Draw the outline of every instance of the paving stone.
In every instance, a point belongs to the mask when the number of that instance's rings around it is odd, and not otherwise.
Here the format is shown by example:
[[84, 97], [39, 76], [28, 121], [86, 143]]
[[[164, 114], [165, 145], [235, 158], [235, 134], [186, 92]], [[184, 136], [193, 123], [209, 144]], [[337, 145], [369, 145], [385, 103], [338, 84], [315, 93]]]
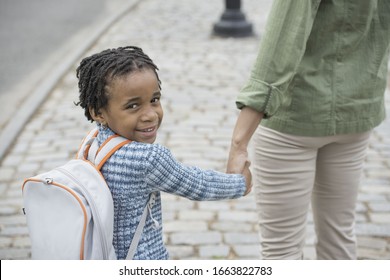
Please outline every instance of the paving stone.
[[237, 233], [225, 233], [224, 236], [224, 241], [229, 244], [243, 244], [258, 243], [260, 242], [259, 237], [260, 236], [256, 233], [239, 233], [235, 232]]
[[28, 154], [25, 159], [26, 162], [29, 163], [33, 163], [48, 162], [58, 160], [63, 160], [64, 162], [69, 159], [69, 154], [66, 152], [55, 152], [57, 153], [52, 153], [44, 154], [46, 153], [40, 154]]
[[1, 252], [4, 248], [8, 248], [11, 247], [13, 239], [12, 237], [6, 237], [0, 236], [0, 250]]
[[359, 202], [357, 202], [355, 210], [358, 213], [365, 213], [367, 211], [367, 207], [365, 203]]
[[213, 222], [210, 226], [210, 230], [215, 230], [221, 232], [250, 232], [254, 231], [257, 232], [257, 230], [254, 230], [254, 227], [252, 223], [236, 222], [220, 221], [216, 221], [218, 222]]
[[7, 167], [5, 166], [0, 169], [0, 183], [1, 181], [5, 182], [11, 180], [15, 175], [15, 169], [11, 167]]
[[178, 219], [181, 220], [204, 220], [208, 221], [213, 220], [216, 215], [215, 212], [211, 211], [201, 210], [187, 210], [183, 211], [180, 211], [178, 214]]
[[358, 259], [365, 260], [389, 260], [390, 258], [390, 254], [385, 252], [379, 252], [376, 250], [367, 249], [363, 248], [358, 248], [357, 251]]
[[4, 215], [5, 216], [0, 216], [0, 224], [4, 226], [26, 226], [26, 218], [25, 216], [21, 214], [21, 209], [18, 207], [20, 206], [13, 206], [18, 210], [17, 212], [19, 213], [15, 213]]
[[215, 232], [208, 232], [186, 233], [172, 233], [170, 238], [171, 242], [171, 244], [176, 245], [182, 244], [195, 245], [216, 244], [220, 244], [222, 241], [222, 237], [221, 233], [217, 232], [213, 231]]
[[163, 224], [164, 224], [169, 221], [172, 221], [176, 219], [176, 212], [174, 211], [163, 211], [162, 216]]
[[306, 230], [306, 235], [305, 244], [308, 246], [312, 246], [316, 244], [317, 242], [317, 237], [315, 232], [314, 225], [310, 226], [308, 226]]
[[366, 193], [362, 193], [362, 192], [358, 194], [358, 201], [363, 202], [386, 202], [388, 201], [386, 197], [386, 195], [380, 194]]
[[42, 140], [40, 141], [35, 141], [31, 142], [30, 146], [30, 150], [29, 153], [38, 153], [42, 151], [47, 151], [45, 150], [50, 149], [53, 144], [53, 141], [49, 140], [42, 141]]
[[[57, 167], [62, 165], [66, 163], [69, 160], [70, 160], [70, 156], [69, 159], [60, 159], [53, 160], [45, 162], [43, 162], [40, 168], [42, 170], [50, 170]], [[76, 151], [75, 153], [72, 154], [76, 154]]]
[[[7, 197], [7, 199], [1, 199], [0, 201], [0, 205], [3, 206], [19, 207], [20, 211], [22, 209], [23, 201], [22, 196], [18, 197]], [[22, 213], [21, 211], [20, 213]]]
[[168, 251], [170, 256], [170, 259], [186, 259], [192, 257], [192, 259], [195, 255], [195, 250], [193, 246], [187, 246], [189, 245], [183, 246], [176, 246], [168, 245], [167, 248]]
[[2, 164], [2, 167], [9, 167], [14, 168], [22, 163], [23, 156], [19, 154], [17, 154], [11, 153], [5, 158], [1, 164]]
[[364, 248], [374, 250], [385, 251], [388, 244], [389, 243], [384, 240], [379, 238], [369, 237], [358, 237], [357, 239], [358, 247], [360, 248]]
[[382, 203], [377, 202], [369, 203], [369, 208], [374, 212], [390, 212], [390, 201], [388, 202], [380, 202]]
[[8, 249], [4, 249], [0, 250], [0, 259], [3, 260], [26, 260], [31, 258], [31, 254], [29, 249], [27, 248], [6, 248]]
[[6, 182], [1, 182], [0, 180], [0, 197], [3, 197], [8, 188], [8, 184], [4, 183]]
[[386, 224], [390, 225], [390, 213], [371, 213], [370, 216], [370, 220], [374, 223], [382, 224]]
[[246, 198], [246, 197], [242, 199], [238, 199], [237, 203], [235, 203], [234, 208], [234, 209], [241, 210], [247, 210], [253, 212], [251, 211], [256, 211], [256, 204], [254, 200], [255, 199]]
[[[374, 185], [362, 187], [362, 191], [364, 192], [368, 192], [369, 191], [371, 193], [385, 194], [390, 193], [390, 177], [389, 177], [389, 184], [383, 185]], [[389, 170], [385, 170], [387, 171], [383, 171], [387, 174], [386, 176], [390, 176]], [[374, 176], [377, 178], [382, 177], [379, 175]]]
[[199, 249], [199, 257], [202, 259], [227, 259], [229, 256], [230, 250], [230, 246], [224, 245], [218, 245], [214, 246], [200, 246]]
[[17, 173], [20, 174], [29, 174], [32, 176], [36, 174], [41, 166], [41, 164], [36, 162], [31, 162], [29, 163], [25, 163], [17, 167]]
[[164, 224], [164, 231], [168, 233], [173, 232], [195, 232], [204, 231], [208, 230], [207, 221], [191, 221], [181, 220], [177, 220], [175, 221], [169, 221]]
[[248, 245], [235, 245], [233, 246], [233, 250], [238, 257], [239, 258], [243, 258], [260, 259], [260, 245], [256, 243]]
[[212, 210], [219, 211], [217, 210], [224, 211], [225, 211], [231, 208], [232, 201], [227, 200], [225, 201], [202, 201], [198, 203], [198, 209], [201, 210]]
[[15, 239], [15, 240], [12, 245], [15, 248], [29, 248], [31, 245], [31, 241], [29, 237], [27, 235], [26, 237], [22, 237]]
[[15, 214], [19, 212], [19, 207], [4, 206], [0, 206], [0, 214], [1, 212], [0, 221], [0, 225], [3, 222], [1, 218], [1, 216], [6, 216]]
[[316, 250], [314, 246], [305, 246], [303, 250], [303, 259], [306, 260], [315, 260], [317, 259]]
[[356, 223], [365, 223], [369, 221], [369, 220], [368, 216], [366, 212], [362, 213], [357, 213], [355, 217], [356, 221]]
[[[15, 145], [12, 148], [12, 155], [20, 155], [24, 153], [28, 150], [29, 146], [29, 144], [28, 140], [29, 136], [26, 136], [28, 134], [24, 133], [23, 134], [22, 136], [25, 142], [19, 142], [17, 141]], [[30, 137], [32, 138], [33, 136], [32, 134]]]
[[390, 237], [390, 226], [389, 224], [385, 224], [381, 225], [377, 224], [368, 223], [366, 224], [356, 224], [356, 233], [357, 235], [368, 236], [386, 237]]
[[220, 219], [222, 221], [226, 221], [226, 220], [230, 221], [247, 222], [257, 222], [258, 219], [257, 214], [252, 211], [245, 211], [237, 210], [235, 211], [230, 211], [218, 212], [218, 219]]
[[24, 236], [28, 235], [28, 231], [27, 227], [17, 226], [7, 226], [3, 228], [2, 228], [0, 232], [0, 235], [3, 236]]
[[186, 209], [194, 209], [196, 202], [188, 200], [183, 199], [179, 199], [181, 200], [178, 200], [173, 203], [164, 203], [163, 201], [163, 211], [180, 211]]

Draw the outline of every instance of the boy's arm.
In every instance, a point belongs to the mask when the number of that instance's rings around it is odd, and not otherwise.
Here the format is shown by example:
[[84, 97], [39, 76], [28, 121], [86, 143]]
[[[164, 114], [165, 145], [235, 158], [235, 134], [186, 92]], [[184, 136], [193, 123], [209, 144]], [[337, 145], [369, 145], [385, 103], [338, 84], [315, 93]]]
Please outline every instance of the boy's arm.
[[154, 152], [148, 160], [148, 169], [146, 173], [147, 184], [153, 191], [158, 190], [178, 195], [193, 200], [217, 200], [238, 198], [246, 194], [250, 191], [251, 183], [251, 176], [247, 172], [244, 176], [240, 174], [228, 174], [212, 170], [206, 170], [193, 166], [188, 166], [181, 163], [176, 160], [168, 149], [159, 145], [153, 145]]

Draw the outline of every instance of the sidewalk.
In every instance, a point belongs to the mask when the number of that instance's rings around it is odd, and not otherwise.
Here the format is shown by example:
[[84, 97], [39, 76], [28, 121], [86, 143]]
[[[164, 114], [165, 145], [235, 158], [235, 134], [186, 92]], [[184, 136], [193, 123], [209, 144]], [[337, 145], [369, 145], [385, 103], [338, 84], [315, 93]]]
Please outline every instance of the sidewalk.
[[[212, 24], [218, 20], [224, 8], [224, 1], [165, 0], [163, 5], [159, 5], [158, 0], [144, 0], [134, 9], [113, 25], [84, 56], [108, 48], [129, 45], [141, 46], [160, 69], [159, 73], [162, 84], [164, 119], [157, 142], [169, 147], [177, 159], [187, 164], [221, 171], [225, 170], [230, 138], [237, 115], [234, 102], [236, 95], [248, 77], [255, 58], [271, 0], [242, 0], [243, 10], [259, 36], [240, 39], [222, 39], [211, 36]], [[28, 122], [12, 148], [0, 164], [0, 259], [30, 259], [30, 243], [22, 209], [21, 186], [24, 178], [62, 164], [74, 155], [80, 140], [93, 125], [87, 122], [81, 109], [72, 103], [77, 100], [78, 92], [75, 71], [79, 59], [52, 91], [46, 101]], [[258, 259], [260, 246], [253, 191], [249, 196], [236, 200], [213, 202], [196, 202], [165, 194], [163, 196], [163, 211], [165, 240], [172, 259]], [[390, 259], [390, 118], [373, 132], [357, 207], [358, 255], [360, 259]], [[305, 259], [315, 259], [314, 245], [315, 241], [312, 220], [309, 216], [307, 244], [305, 250]], [[387, 112], [390, 117], [390, 96], [387, 92]]]

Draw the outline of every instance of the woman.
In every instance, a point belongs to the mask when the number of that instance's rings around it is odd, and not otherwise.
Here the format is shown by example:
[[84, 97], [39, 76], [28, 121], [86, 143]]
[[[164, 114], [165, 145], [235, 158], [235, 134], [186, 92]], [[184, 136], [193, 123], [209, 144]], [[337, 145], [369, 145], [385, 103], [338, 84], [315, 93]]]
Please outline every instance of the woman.
[[249, 80], [237, 97], [237, 107], [241, 109], [233, 134], [227, 172], [239, 173], [248, 159], [247, 145], [255, 132], [253, 170], [259, 212], [263, 259], [301, 259], [305, 238], [306, 218], [311, 201], [318, 242], [316, 246], [318, 259], [356, 259], [356, 243], [354, 230], [355, 206], [367, 146], [372, 129], [385, 119], [384, 94], [386, 86], [390, 31], [390, 2], [385, 0], [366, 1], [362, 0], [304, 0], [300, 1], [286, 0], [276, 0], [273, 4], [254, 67]]

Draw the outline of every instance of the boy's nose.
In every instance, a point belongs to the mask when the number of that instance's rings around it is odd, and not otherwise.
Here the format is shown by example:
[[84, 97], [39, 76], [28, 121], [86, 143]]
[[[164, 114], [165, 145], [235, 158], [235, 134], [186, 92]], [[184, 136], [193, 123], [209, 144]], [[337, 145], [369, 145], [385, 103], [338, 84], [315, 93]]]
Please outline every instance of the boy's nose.
[[141, 120], [145, 122], [151, 122], [156, 120], [158, 116], [156, 111], [151, 107], [147, 107], [149, 108], [146, 108], [141, 117]]

